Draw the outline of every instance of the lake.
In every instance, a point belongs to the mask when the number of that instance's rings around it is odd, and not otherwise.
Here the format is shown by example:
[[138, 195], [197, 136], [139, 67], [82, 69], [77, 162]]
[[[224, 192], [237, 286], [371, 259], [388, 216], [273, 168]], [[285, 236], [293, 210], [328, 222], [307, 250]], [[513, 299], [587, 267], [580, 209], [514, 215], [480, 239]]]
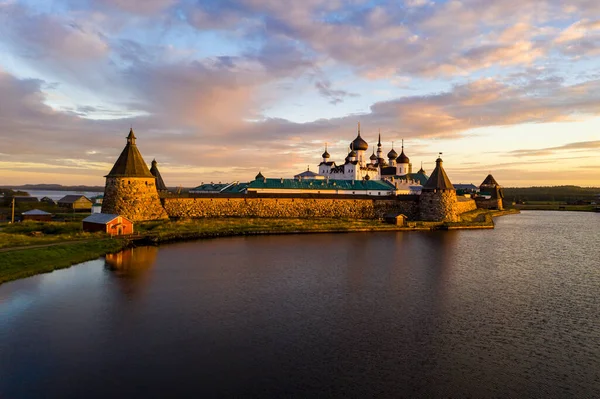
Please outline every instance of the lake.
[[600, 214], [591, 213], [530, 211], [497, 219], [496, 230], [327, 234], [224, 238], [134, 249], [67, 269], [0, 285], [0, 398], [127, 397], [169, 397], [180, 394], [195, 397], [574, 397], [600, 397]]
[[67, 195], [83, 195], [90, 199], [93, 197], [100, 195], [103, 195], [103, 192], [76, 191], [70, 191], [48, 190], [22, 190], [27, 192], [32, 197], [37, 197], [39, 200], [45, 197], [48, 197], [56, 201], [62, 198]]

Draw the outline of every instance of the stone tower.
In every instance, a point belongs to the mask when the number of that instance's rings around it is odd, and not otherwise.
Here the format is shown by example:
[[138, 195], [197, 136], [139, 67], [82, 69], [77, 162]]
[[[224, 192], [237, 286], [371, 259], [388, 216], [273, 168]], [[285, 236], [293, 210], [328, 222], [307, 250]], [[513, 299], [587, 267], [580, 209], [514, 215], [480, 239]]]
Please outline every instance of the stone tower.
[[494, 209], [503, 210], [503, 200], [504, 196], [502, 188], [497, 182], [491, 174], [488, 174], [480, 186], [480, 195], [489, 195], [491, 199], [483, 201], [483, 200], [478, 201], [478, 206], [490, 209]]
[[441, 158], [436, 159], [436, 166], [426, 184], [423, 186], [419, 201], [419, 209], [420, 219], [424, 221], [450, 221], [448, 222], [458, 221], [456, 190], [450, 181], [442, 166], [443, 162]]
[[106, 177], [106, 182], [102, 207], [102, 213], [110, 213], [123, 215], [133, 221], [140, 221], [168, 219], [168, 215], [161, 204], [156, 186], [156, 178], [149, 170], [136, 146], [136, 138], [132, 129], [127, 137], [127, 144], [109, 173]]

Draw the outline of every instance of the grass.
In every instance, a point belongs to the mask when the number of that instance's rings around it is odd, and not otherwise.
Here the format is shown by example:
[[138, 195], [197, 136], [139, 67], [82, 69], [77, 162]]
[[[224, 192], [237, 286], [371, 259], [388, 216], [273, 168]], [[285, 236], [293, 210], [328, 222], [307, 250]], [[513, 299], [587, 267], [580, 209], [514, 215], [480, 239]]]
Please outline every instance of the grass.
[[12, 247], [47, 244], [65, 241], [82, 240], [103, 237], [99, 234], [83, 233], [80, 222], [37, 222], [27, 221], [25, 222], [10, 224], [5, 224], [0, 227], [0, 248], [8, 248]]
[[527, 202], [527, 204], [518, 204], [514, 205], [515, 208], [521, 210], [553, 210], [576, 211], [588, 211], [586, 212], [594, 211], [599, 205], [571, 205], [555, 203], [537, 203]]
[[47, 247], [13, 251], [0, 253], [0, 284], [9, 281], [27, 277], [71, 266], [71, 265], [95, 259], [107, 253], [117, 252], [123, 249], [127, 244], [127, 240], [117, 239], [102, 239], [65, 245], [56, 245]]

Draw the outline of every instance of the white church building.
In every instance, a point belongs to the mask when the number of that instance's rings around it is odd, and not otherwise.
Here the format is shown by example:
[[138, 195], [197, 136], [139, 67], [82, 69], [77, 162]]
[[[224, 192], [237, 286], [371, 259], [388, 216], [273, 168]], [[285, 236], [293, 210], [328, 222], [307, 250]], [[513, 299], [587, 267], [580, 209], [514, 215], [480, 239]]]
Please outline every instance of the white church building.
[[350, 150], [343, 163], [339, 165], [332, 161], [326, 145], [325, 151], [322, 155], [322, 161], [318, 166], [318, 174], [311, 171], [313, 179], [354, 180], [385, 180], [393, 184], [396, 188], [397, 194], [420, 194], [422, 185], [426, 183], [428, 177], [422, 168], [416, 173], [412, 173], [412, 165], [409, 159], [405, 154], [403, 143], [400, 155], [392, 148], [387, 155], [387, 162], [383, 156], [383, 150], [381, 142], [381, 134], [378, 136], [377, 151], [373, 150], [371, 155], [367, 157], [369, 145], [362, 137], [359, 123], [357, 136], [349, 145]]

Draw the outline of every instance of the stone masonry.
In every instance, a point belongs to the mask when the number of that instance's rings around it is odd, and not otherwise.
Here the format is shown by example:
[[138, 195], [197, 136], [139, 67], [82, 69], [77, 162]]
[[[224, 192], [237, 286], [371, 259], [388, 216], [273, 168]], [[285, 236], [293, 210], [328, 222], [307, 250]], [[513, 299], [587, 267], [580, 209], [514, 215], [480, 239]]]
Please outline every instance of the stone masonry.
[[106, 213], [119, 214], [126, 217], [135, 222], [140, 221], [168, 219], [168, 214], [162, 206], [155, 185], [155, 177], [107, 177], [102, 208], [102, 213]]
[[411, 220], [415, 220], [418, 216], [418, 203], [414, 200], [382, 199], [325, 199], [303, 198], [241, 198], [204, 197], [200, 198], [163, 198], [163, 204], [169, 216], [177, 218], [226, 217], [244, 217], [319, 218], [319, 217], [368, 219], [381, 218], [388, 213], [400, 213], [405, 215]]
[[419, 202], [420, 220], [427, 221], [435, 221], [454, 222], [459, 220], [459, 216], [457, 206], [456, 190], [442, 190], [426, 191], [424, 190], [420, 196]]

